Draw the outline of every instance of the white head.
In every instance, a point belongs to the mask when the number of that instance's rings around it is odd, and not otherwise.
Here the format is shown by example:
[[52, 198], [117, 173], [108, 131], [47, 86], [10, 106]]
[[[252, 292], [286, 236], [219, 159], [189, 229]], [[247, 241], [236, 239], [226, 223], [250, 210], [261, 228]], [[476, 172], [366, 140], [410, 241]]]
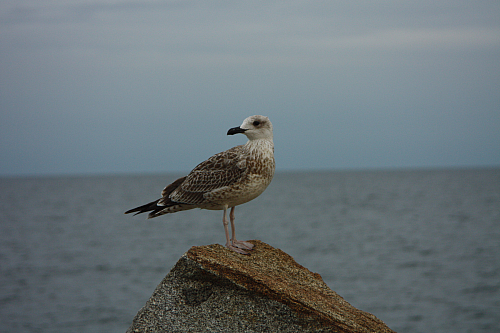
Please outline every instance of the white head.
[[264, 139], [273, 139], [273, 127], [268, 117], [260, 115], [255, 115], [249, 117], [244, 120], [241, 126], [230, 129], [227, 134], [230, 135], [241, 133], [245, 134], [249, 140]]

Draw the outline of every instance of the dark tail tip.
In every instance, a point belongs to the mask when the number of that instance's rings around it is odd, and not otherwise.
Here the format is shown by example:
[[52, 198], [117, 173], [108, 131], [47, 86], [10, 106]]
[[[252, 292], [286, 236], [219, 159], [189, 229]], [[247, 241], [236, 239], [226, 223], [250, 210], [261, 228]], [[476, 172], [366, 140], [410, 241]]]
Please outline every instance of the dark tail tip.
[[157, 203], [158, 203], [160, 199], [158, 199], [154, 201], [144, 205], [131, 209], [125, 212], [125, 214], [133, 213], [135, 212], [134, 216], [139, 214], [147, 212], [152, 211], [158, 208]]

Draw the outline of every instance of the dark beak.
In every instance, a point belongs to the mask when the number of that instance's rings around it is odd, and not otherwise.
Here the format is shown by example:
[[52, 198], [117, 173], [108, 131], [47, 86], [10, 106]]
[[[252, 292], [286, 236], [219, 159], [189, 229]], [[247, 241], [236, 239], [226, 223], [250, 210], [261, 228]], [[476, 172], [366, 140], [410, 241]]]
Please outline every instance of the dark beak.
[[240, 127], [235, 127], [230, 129], [229, 129], [227, 133], [227, 135], [232, 135], [240, 133], [244, 133], [246, 130], [247, 129], [243, 129]]

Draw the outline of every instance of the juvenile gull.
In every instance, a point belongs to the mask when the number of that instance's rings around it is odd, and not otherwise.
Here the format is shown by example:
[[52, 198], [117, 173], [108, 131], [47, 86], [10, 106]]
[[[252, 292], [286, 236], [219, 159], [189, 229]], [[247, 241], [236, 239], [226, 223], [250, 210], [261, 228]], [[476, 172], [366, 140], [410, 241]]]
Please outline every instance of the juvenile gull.
[[[197, 208], [213, 210], [223, 210], [223, 222], [226, 238], [226, 247], [241, 254], [246, 254], [253, 248], [253, 244], [243, 241], [238, 241], [235, 237], [234, 214], [235, 206], [251, 201], [260, 195], [265, 190], [272, 180], [275, 168], [273, 134], [273, 127], [268, 117], [257, 115], [245, 118], [241, 126], [229, 129], [227, 135], [242, 133], [249, 139], [246, 144], [237, 146], [223, 152], [214, 155], [205, 161], [199, 164], [186, 176], [182, 177], [165, 187], [162, 193], [162, 198], [127, 211], [125, 214], [150, 212], [147, 218], [153, 218], [162, 215]], [[227, 208], [231, 208], [229, 216], [231, 224], [231, 238], [229, 235], [227, 215]]]

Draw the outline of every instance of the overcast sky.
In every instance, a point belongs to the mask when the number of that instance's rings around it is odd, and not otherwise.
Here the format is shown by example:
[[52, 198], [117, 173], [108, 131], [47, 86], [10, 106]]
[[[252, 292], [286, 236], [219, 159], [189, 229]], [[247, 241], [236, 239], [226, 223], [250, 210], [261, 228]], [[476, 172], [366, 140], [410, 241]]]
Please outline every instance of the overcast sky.
[[234, 1], [3, 0], [0, 4], [0, 175], [34, 175], [128, 173], [186, 171], [213, 154], [245, 142], [245, 136], [225, 136], [230, 127], [239, 126], [245, 117], [255, 114], [268, 115], [273, 123], [277, 168], [281, 170], [500, 166], [500, 1], [442, 0], [438, 1]]

